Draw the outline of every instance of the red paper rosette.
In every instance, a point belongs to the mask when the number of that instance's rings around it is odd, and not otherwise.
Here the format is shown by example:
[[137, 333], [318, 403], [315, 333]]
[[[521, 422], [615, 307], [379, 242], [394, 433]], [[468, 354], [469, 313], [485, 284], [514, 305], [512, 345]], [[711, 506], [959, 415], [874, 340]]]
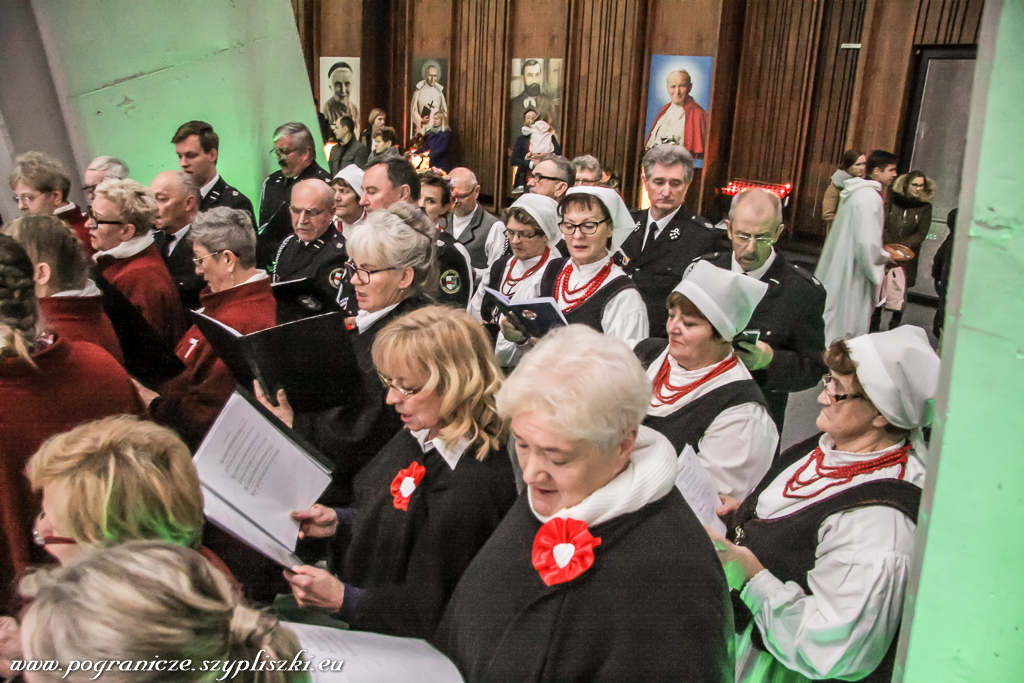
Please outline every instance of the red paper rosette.
[[543, 525], [536, 534], [532, 551], [532, 563], [547, 586], [572, 580], [590, 568], [594, 562], [593, 548], [600, 545], [602, 539], [592, 536], [586, 523], [579, 520], [555, 517]]
[[407, 511], [410, 498], [422, 480], [425, 474], [425, 468], [417, 462], [413, 461], [407, 468], [400, 470], [394, 479], [391, 485], [390, 490], [394, 498], [393, 504], [396, 509]]

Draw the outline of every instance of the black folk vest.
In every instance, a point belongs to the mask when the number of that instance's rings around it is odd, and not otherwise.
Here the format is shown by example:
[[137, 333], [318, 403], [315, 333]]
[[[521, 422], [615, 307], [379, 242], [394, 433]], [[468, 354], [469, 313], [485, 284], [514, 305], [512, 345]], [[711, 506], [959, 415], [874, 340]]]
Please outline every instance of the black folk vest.
[[[571, 324], [584, 324], [604, 334], [602, 322], [605, 307], [619, 292], [637, 288], [629, 276], [623, 274], [609, 281], [581, 304], [569, 312], [563, 312], [567, 322]], [[569, 261], [568, 257], [551, 260], [546, 269], [541, 281], [540, 297], [551, 297], [556, 299], [555, 286], [558, 276], [564, 266]]]
[[[886, 506], [900, 511], [916, 523], [921, 494], [921, 488], [908, 482], [895, 479], [876, 480], [855, 486], [811, 504], [794, 513], [773, 519], [759, 519], [755, 512], [760, 493], [787, 468], [813, 451], [818, 445], [820, 433], [786, 450], [754, 491], [743, 503], [734, 516], [729, 535], [737, 544], [750, 548], [766, 569], [783, 582], [794, 581], [808, 594], [813, 594], [807, 582], [807, 574], [815, 566], [819, 527], [827, 518], [841, 512], [871, 506]], [[898, 640], [898, 630], [879, 666], [862, 681], [878, 683], [891, 681]], [[753, 617], [735, 591], [733, 597], [736, 631], [741, 633]], [[756, 623], [752, 635], [752, 644], [762, 651], [768, 652]]]

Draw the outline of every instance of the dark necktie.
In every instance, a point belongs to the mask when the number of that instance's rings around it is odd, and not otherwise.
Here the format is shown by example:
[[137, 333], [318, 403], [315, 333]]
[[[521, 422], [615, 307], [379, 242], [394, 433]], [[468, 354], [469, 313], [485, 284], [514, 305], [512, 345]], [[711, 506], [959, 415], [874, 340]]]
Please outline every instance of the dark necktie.
[[164, 246], [164, 256], [169, 257], [171, 253], [174, 244], [176, 240], [176, 235], [168, 235], [167, 240]]
[[656, 222], [652, 220], [649, 225], [645, 241], [643, 246], [642, 251], [646, 251], [652, 246], [655, 239], [655, 234], [658, 227]]

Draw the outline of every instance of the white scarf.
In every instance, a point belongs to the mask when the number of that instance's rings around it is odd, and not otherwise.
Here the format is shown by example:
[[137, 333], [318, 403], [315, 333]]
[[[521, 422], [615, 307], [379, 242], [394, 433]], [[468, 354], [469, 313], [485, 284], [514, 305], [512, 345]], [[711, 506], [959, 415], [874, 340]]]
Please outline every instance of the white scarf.
[[662, 498], [673, 489], [678, 468], [676, 451], [665, 436], [650, 428], [641, 425], [628, 466], [609, 483], [591, 494], [575, 506], [563, 509], [551, 516], [541, 515], [535, 510], [529, 488], [527, 488], [531, 510], [539, 521], [546, 523], [555, 517], [577, 519], [592, 527], [619, 516], [634, 512], [646, 505]]
[[76, 290], [68, 290], [51, 295], [52, 298], [67, 297], [92, 297], [101, 296], [102, 293], [92, 279], [87, 279], [83, 288]]
[[145, 234], [131, 239], [121, 243], [107, 251], [100, 251], [94, 254], [93, 258], [98, 261], [101, 256], [108, 256], [118, 259], [125, 259], [137, 255], [154, 243], [154, 238], [152, 232], [148, 232]]

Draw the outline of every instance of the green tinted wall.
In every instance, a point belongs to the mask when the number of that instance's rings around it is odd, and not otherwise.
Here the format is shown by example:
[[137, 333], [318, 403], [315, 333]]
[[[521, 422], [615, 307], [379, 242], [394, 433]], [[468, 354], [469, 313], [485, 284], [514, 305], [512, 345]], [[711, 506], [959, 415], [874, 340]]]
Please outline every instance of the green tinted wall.
[[148, 185], [158, 172], [179, 167], [170, 139], [180, 124], [193, 118], [209, 121], [220, 136], [219, 172], [257, 204], [260, 185], [269, 172], [278, 168], [267, 152], [273, 147], [272, 131], [283, 122], [302, 121], [320, 142], [316, 113], [289, 0], [39, 0], [33, 4], [47, 43], [51, 66], [66, 82], [57, 86], [65, 97], [66, 115], [81, 152], [90, 156], [109, 154], [126, 160], [133, 178]]
[[1024, 681], [1024, 297], [1024, 131], [1024, 75], [1024, 1], [986, 0], [975, 80], [951, 290], [961, 293], [950, 303], [941, 386], [948, 386], [948, 393], [940, 393], [938, 425], [932, 441], [939, 460], [932, 463], [918, 537], [919, 550], [926, 538], [919, 583], [911, 586], [907, 615], [912, 619], [904, 680], [911, 683]]

